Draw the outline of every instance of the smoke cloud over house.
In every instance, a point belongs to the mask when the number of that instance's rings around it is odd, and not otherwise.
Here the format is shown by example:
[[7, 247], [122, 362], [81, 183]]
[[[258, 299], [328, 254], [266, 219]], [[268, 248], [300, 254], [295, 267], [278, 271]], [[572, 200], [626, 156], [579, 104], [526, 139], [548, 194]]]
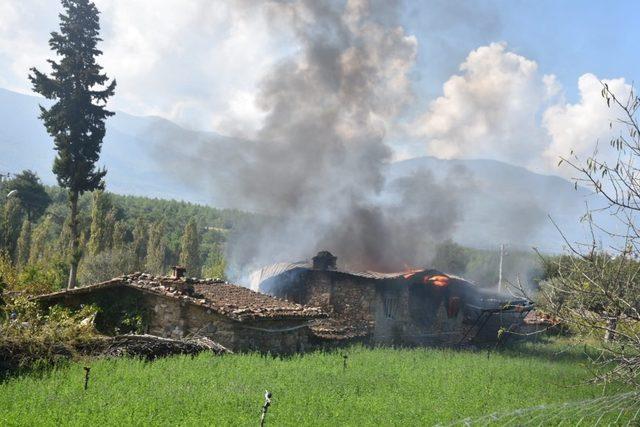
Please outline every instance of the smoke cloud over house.
[[426, 263], [435, 244], [451, 235], [458, 219], [461, 200], [457, 195], [457, 188], [473, 181], [462, 171], [449, 174], [446, 187], [429, 172], [422, 172], [385, 183], [385, 170], [391, 158], [391, 151], [385, 139], [390, 125], [412, 98], [409, 73], [415, 61], [417, 42], [395, 20], [396, 2], [353, 0], [346, 2], [320, 2], [307, 0], [294, 2], [270, 2], [266, 9], [275, 25], [287, 24], [300, 48], [279, 62], [262, 78], [256, 102], [266, 114], [263, 125], [254, 141], [240, 141], [221, 151], [219, 145], [201, 141], [195, 150], [182, 152], [189, 173], [181, 172], [182, 179], [200, 181], [204, 176], [221, 204], [264, 214], [267, 219], [255, 228], [242, 230], [232, 238], [229, 255], [232, 263], [252, 265], [311, 256], [321, 249], [332, 250], [348, 267], [387, 270]]

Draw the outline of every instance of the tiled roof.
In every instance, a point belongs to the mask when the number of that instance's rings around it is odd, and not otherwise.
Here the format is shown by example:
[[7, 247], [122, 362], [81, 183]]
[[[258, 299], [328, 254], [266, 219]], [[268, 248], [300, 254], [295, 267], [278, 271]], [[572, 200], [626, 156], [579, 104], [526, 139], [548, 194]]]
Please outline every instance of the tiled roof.
[[135, 273], [100, 283], [84, 287], [61, 291], [37, 297], [38, 301], [58, 301], [74, 295], [88, 294], [98, 290], [114, 287], [128, 287], [167, 297], [179, 299], [188, 303], [208, 308], [217, 313], [239, 321], [244, 321], [258, 319], [273, 319], [306, 320], [327, 317], [320, 308], [308, 307], [256, 292], [244, 287], [217, 280], [205, 279], [177, 279], [169, 277], [157, 277], [142, 273]]

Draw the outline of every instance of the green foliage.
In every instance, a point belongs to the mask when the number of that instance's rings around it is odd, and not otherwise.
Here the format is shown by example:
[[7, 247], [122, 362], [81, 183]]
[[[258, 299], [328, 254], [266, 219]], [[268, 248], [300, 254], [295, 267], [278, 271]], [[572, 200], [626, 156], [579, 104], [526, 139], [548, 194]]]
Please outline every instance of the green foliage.
[[105, 250], [95, 255], [86, 255], [81, 262], [79, 269], [79, 282], [85, 285], [93, 284], [136, 271], [137, 263], [134, 255], [130, 247], [123, 247]]
[[[577, 257], [565, 256], [550, 258], [546, 262], [550, 277], [542, 283], [543, 289], [557, 301], [555, 305], [562, 305], [566, 308], [580, 308], [597, 314], [629, 311], [629, 315], [636, 309], [640, 309], [640, 278], [638, 274], [640, 270], [640, 262], [634, 259], [621, 257], [614, 257], [605, 253], [595, 253], [588, 257], [583, 258]], [[615, 303], [611, 301], [611, 295], [620, 300], [634, 303], [638, 306], [626, 306], [622, 304], [618, 307], [612, 307]]]
[[225, 258], [223, 254], [219, 251], [211, 252], [206, 264], [203, 270], [203, 277], [214, 278], [225, 280], [227, 279], [226, 275], [227, 263]]
[[59, 290], [64, 287], [68, 273], [68, 265], [61, 257], [56, 260], [52, 260], [46, 263], [38, 264], [31, 264], [23, 267], [18, 276], [19, 284], [15, 290], [19, 290], [32, 295], [47, 293]]
[[201, 273], [200, 244], [200, 240], [197, 223], [194, 219], [190, 219], [185, 227], [181, 242], [180, 265], [186, 268], [187, 274], [191, 277], [199, 277]]
[[88, 246], [90, 255], [96, 255], [112, 246], [112, 238], [115, 219], [113, 214], [111, 214], [112, 208], [112, 204], [108, 194], [99, 190], [93, 192], [93, 201], [91, 215], [91, 219], [90, 236]]
[[432, 267], [441, 271], [458, 275], [462, 275], [466, 270], [470, 257], [465, 248], [450, 240], [439, 244], [436, 248], [436, 252], [433, 260], [432, 261]]
[[595, 336], [606, 341], [613, 340], [618, 334], [623, 341], [635, 341], [640, 331], [640, 322], [637, 314], [640, 309], [640, 261], [632, 257], [621, 255], [615, 256], [602, 252], [595, 252], [584, 257], [564, 255], [545, 259], [547, 279], [540, 283], [539, 307], [561, 319], [575, 331], [585, 336]]
[[149, 315], [143, 299], [139, 293], [124, 290], [117, 293], [115, 298], [110, 294], [98, 294], [91, 297], [90, 301], [93, 306], [97, 307], [97, 315], [95, 321], [95, 325], [97, 330], [104, 334], [111, 335], [134, 333], [140, 334], [145, 332], [148, 322]]
[[31, 246], [31, 223], [27, 218], [23, 222], [17, 244], [16, 263], [19, 265], [24, 265], [28, 262], [29, 258], [29, 254]]
[[92, 306], [86, 306], [75, 312], [59, 306], [54, 306], [44, 313], [37, 304], [24, 296], [18, 296], [3, 308], [5, 320], [0, 326], [4, 338], [32, 339], [44, 339], [53, 343], [66, 341], [79, 335], [94, 332], [93, 321], [97, 313], [97, 308]]
[[[98, 255], [89, 249], [78, 268], [79, 284], [95, 283], [125, 273], [147, 270], [147, 252], [151, 253], [153, 273], [166, 273], [167, 266], [178, 264], [181, 248], [181, 239], [190, 220], [200, 225], [198, 232], [198, 260], [204, 260], [210, 275], [223, 278], [226, 265], [223, 255], [229, 227], [236, 227], [243, 214], [182, 202], [152, 199], [103, 193], [99, 195], [88, 193], [78, 199], [78, 226], [82, 244], [95, 248], [100, 247]], [[7, 243], [14, 248], [16, 265], [27, 271], [53, 270], [59, 272], [68, 268], [60, 269], [60, 262], [67, 259], [71, 252], [71, 240], [69, 224], [70, 210], [66, 200], [66, 193], [58, 187], [49, 187], [48, 191], [51, 201], [45, 212], [39, 219], [28, 224], [24, 219]], [[102, 209], [96, 208], [101, 202], [94, 203], [96, 198], [108, 201]], [[61, 283], [56, 274], [54, 284], [49, 286], [57, 289]], [[198, 270], [192, 269], [190, 275], [199, 275]], [[192, 254], [197, 253], [193, 244], [190, 249]], [[159, 234], [160, 222], [165, 230]], [[105, 228], [112, 231], [104, 233], [100, 230]], [[154, 238], [149, 245], [150, 234]], [[4, 212], [5, 203], [0, 210]]]
[[[267, 417], [267, 425], [282, 426], [333, 425], [424, 425], [445, 424], [465, 418], [535, 406], [617, 394], [622, 390], [614, 385], [605, 389], [588, 383], [589, 373], [583, 366], [586, 356], [564, 344], [529, 344], [501, 353], [493, 353], [488, 359], [486, 352], [427, 349], [369, 349], [355, 347], [333, 352], [318, 352], [281, 359], [252, 354], [217, 357], [206, 353], [196, 357], [172, 357], [148, 363], [133, 359], [103, 360], [92, 362], [90, 389], [83, 393], [83, 363], [58, 369], [43, 377], [35, 375], [21, 377], [0, 385], [0, 423], [28, 425], [41, 424], [43, 413], [52, 424], [73, 414], [73, 422], [80, 425], [258, 425], [265, 389], [274, 393]], [[347, 369], [343, 367], [345, 351], [348, 355]]]
[[[104, 192], [86, 193], [77, 199], [77, 225], [80, 248], [87, 247], [85, 257], [78, 267], [79, 283], [84, 284], [94, 283], [124, 273], [147, 270], [156, 274], [165, 274], [168, 266], [179, 264], [184, 238], [189, 237], [187, 246], [190, 259], [198, 261], [189, 270], [191, 275], [200, 275], [201, 267], [206, 267], [207, 275], [223, 278], [226, 267], [224, 256], [228, 233], [253, 216], [238, 211], [218, 209], [184, 202], [118, 195]], [[31, 221], [27, 221], [27, 215], [18, 197], [0, 198], [0, 248], [15, 262], [18, 269], [35, 278], [36, 286], [30, 287], [23, 283], [16, 287], [38, 293], [51, 289], [59, 289], [62, 283], [58, 276], [61, 271], [70, 272], [68, 267], [61, 268], [61, 262], [67, 262], [73, 253], [71, 229], [71, 210], [67, 200], [68, 192], [59, 187], [45, 187], [50, 202], [42, 215]], [[193, 224], [197, 224], [197, 250], [194, 242]], [[45, 277], [53, 278], [49, 286], [42, 283]], [[191, 237], [185, 235], [185, 231], [191, 232]]]
[[86, 0], [61, 0], [64, 12], [60, 14], [60, 32], [52, 32], [49, 44], [59, 60], [48, 60], [53, 70], [51, 77], [32, 67], [29, 77], [34, 91], [51, 100], [58, 100], [49, 108], [40, 106], [41, 116], [48, 133], [53, 137], [57, 154], [54, 160], [53, 171], [60, 186], [68, 190], [70, 213], [69, 225], [71, 246], [70, 253], [70, 275], [68, 285], [71, 289], [76, 286], [77, 269], [82, 253], [79, 240], [78, 219], [78, 198], [85, 192], [104, 188], [105, 170], [96, 169], [105, 132], [105, 119], [115, 113], [106, 110], [105, 104], [115, 91], [116, 81], [108, 82], [108, 77], [101, 72], [102, 68], [95, 60], [102, 52], [96, 48], [99, 39], [99, 13], [93, 2]]
[[64, 11], [60, 16], [60, 31], [51, 33], [49, 45], [59, 60], [49, 60], [54, 72], [49, 76], [32, 67], [30, 77], [34, 91], [48, 99], [59, 100], [49, 108], [41, 107], [41, 117], [49, 134], [53, 137], [57, 155], [54, 162], [53, 171], [56, 175], [60, 186], [78, 194], [103, 187], [104, 170], [96, 170], [96, 163], [100, 154], [102, 141], [105, 134], [105, 119], [114, 114], [104, 108], [104, 104], [115, 92], [116, 81], [108, 82], [108, 77], [101, 72], [102, 68], [96, 61], [96, 57], [103, 53], [96, 48], [99, 39], [99, 12], [90, 0], [61, 0]]
[[7, 253], [13, 258], [16, 252], [17, 242], [20, 232], [24, 216], [24, 212], [20, 200], [15, 197], [10, 197], [4, 205], [2, 212], [2, 216], [0, 226], [0, 234], [2, 238], [0, 242], [0, 251], [3, 251]]
[[29, 263], [35, 264], [37, 263], [44, 262], [50, 258], [53, 253], [58, 251], [52, 243], [56, 240], [56, 232], [52, 218], [53, 217], [47, 216], [38, 224], [33, 231], [31, 241], [31, 245], [29, 253]]
[[164, 274], [166, 269], [166, 251], [167, 253], [165, 230], [165, 225], [164, 221], [159, 221], [152, 225], [149, 231], [146, 267], [148, 272], [158, 275], [159, 274]]
[[46, 311], [42, 311], [36, 303], [23, 296], [19, 296], [9, 301], [2, 309], [2, 314], [0, 324], [0, 376], [7, 373], [22, 368], [47, 367], [61, 360], [65, 360], [75, 352], [74, 348], [78, 343], [95, 337], [96, 333], [93, 324], [98, 309], [91, 306], [86, 306], [77, 311], [73, 311], [57, 306], [52, 307]]
[[61, 289], [64, 284], [65, 278], [68, 274], [68, 270], [65, 262], [59, 258], [57, 261], [52, 260], [46, 263], [39, 263], [29, 264], [19, 269], [16, 267], [9, 256], [5, 254], [0, 256], [0, 277], [5, 285], [7, 291], [21, 292], [27, 295], [35, 295], [52, 292]]
[[[533, 251], [520, 250], [507, 248], [503, 260], [503, 285], [519, 287], [519, 283], [526, 288], [535, 288], [543, 273], [543, 268], [539, 256]], [[465, 270], [464, 276], [481, 286], [488, 287], [493, 287], [498, 283], [499, 275], [499, 268], [500, 252], [498, 248], [494, 250], [485, 250], [464, 248], [468, 255], [468, 261]]]
[[[112, 247], [115, 249], [123, 249], [127, 243], [131, 241], [130, 232], [125, 222], [121, 220], [116, 221], [113, 227], [112, 240]], [[113, 213], [113, 209], [111, 212]]]
[[12, 179], [8, 180], [3, 186], [3, 193], [7, 194], [12, 191], [16, 191], [14, 197], [20, 200], [21, 205], [25, 210], [29, 220], [34, 221], [38, 219], [43, 214], [47, 207], [51, 203], [51, 199], [40, 179], [35, 173], [29, 170], [25, 170], [18, 174]]

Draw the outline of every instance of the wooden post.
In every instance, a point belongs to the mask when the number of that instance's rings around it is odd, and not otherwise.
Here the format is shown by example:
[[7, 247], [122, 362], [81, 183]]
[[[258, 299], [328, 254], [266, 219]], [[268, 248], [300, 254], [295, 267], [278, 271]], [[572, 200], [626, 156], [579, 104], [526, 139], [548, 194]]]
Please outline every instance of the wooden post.
[[264, 427], [266, 415], [269, 407], [271, 404], [271, 399], [272, 395], [269, 391], [265, 391], [265, 402], [262, 408], [260, 427]]
[[348, 354], [347, 356], [346, 352], [344, 355], [343, 353], [343, 372], [346, 371], [347, 367]]
[[84, 390], [87, 390], [88, 388], [89, 377], [90, 369], [92, 368], [88, 367], [84, 367], [85, 374], [84, 383]]

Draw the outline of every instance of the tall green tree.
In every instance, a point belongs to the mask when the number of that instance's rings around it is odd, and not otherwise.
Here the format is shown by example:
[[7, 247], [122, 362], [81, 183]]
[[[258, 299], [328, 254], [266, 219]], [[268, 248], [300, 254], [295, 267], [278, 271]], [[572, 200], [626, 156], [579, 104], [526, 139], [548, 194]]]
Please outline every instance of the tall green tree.
[[100, 190], [93, 192], [93, 199], [91, 215], [91, 219], [90, 234], [88, 246], [90, 254], [96, 255], [103, 251], [111, 246], [112, 232], [112, 228], [110, 212], [112, 208], [112, 204], [109, 195]]
[[436, 247], [436, 251], [432, 263], [433, 267], [447, 273], [458, 274], [463, 274], [465, 271], [470, 258], [464, 247], [461, 246], [450, 240], [448, 240], [441, 243]]
[[50, 216], [46, 215], [42, 221], [34, 227], [31, 238], [31, 246], [29, 254], [29, 263], [36, 263], [48, 258], [51, 254], [52, 240], [54, 240], [53, 231], [53, 222]]
[[224, 256], [224, 253], [219, 249], [215, 249], [209, 253], [209, 255], [206, 264], [203, 269], [203, 274], [205, 277], [218, 279], [227, 280], [226, 274], [227, 262]]
[[200, 240], [196, 221], [192, 217], [186, 225], [181, 240], [181, 248], [179, 261], [182, 266], [186, 268], [187, 272], [190, 276], [199, 277], [201, 273], [200, 244]]
[[116, 249], [123, 249], [129, 240], [129, 230], [125, 222], [126, 221], [119, 220], [114, 223], [112, 238], [112, 247]]
[[148, 231], [148, 225], [142, 218], [138, 218], [134, 226], [132, 233], [133, 239], [132, 243], [132, 247], [133, 253], [136, 258], [135, 263], [137, 269], [142, 270], [145, 265], [146, 256], [147, 252], [147, 246], [149, 234]]
[[8, 255], [11, 260], [15, 258], [17, 240], [19, 236], [23, 219], [25, 215], [20, 200], [15, 197], [11, 197], [6, 202], [2, 211], [2, 220], [0, 224], [0, 229], [2, 238], [1, 245], [2, 250]]
[[35, 221], [43, 214], [50, 203], [51, 199], [36, 173], [29, 170], [25, 170], [13, 178], [5, 183], [4, 188], [7, 193], [15, 190], [16, 192], [14, 197], [18, 198], [27, 214], [29, 221]]
[[147, 246], [146, 265], [148, 272], [154, 274], [165, 274], [166, 266], [167, 245], [165, 233], [166, 226], [164, 221], [160, 220], [152, 225], [149, 231]]
[[29, 254], [31, 246], [31, 223], [27, 218], [23, 222], [17, 244], [16, 263], [21, 266], [27, 264], [29, 259]]
[[106, 100], [114, 94], [116, 81], [110, 81], [95, 59], [103, 53], [96, 48], [99, 41], [99, 11], [91, 0], [61, 0], [64, 11], [60, 16], [60, 31], [51, 33], [49, 44], [59, 60], [49, 60], [53, 71], [50, 76], [32, 68], [29, 77], [36, 92], [51, 100], [58, 100], [50, 108], [40, 107], [42, 119], [49, 134], [53, 137], [57, 155], [54, 161], [53, 170], [61, 187], [67, 189], [70, 207], [71, 257], [68, 287], [73, 289], [76, 285], [77, 268], [81, 257], [78, 226], [78, 198], [85, 192], [103, 188], [106, 170], [96, 168], [105, 132], [105, 119], [114, 114], [105, 108]]

